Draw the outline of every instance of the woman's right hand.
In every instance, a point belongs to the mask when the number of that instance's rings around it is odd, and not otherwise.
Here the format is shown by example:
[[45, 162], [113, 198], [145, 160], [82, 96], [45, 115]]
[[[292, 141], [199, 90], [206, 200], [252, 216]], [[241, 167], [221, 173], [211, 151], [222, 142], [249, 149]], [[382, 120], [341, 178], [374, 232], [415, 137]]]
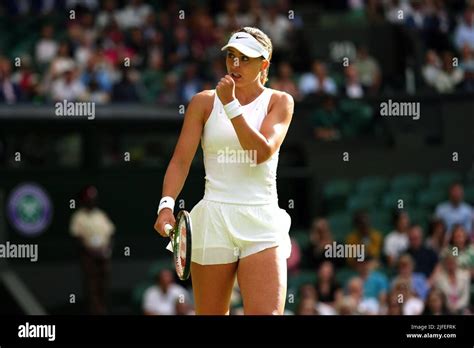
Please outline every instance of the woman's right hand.
[[171, 209], [169, 208], [165, 208], [160, 211], [159, 215], [158, 215], [154, 225], [155, 230], [162, 236], [164, 237], [168, 237], [168, 235], [165, 231], [164, 225], [169, 224], [173, 226], [175, 225], [175, 218]]

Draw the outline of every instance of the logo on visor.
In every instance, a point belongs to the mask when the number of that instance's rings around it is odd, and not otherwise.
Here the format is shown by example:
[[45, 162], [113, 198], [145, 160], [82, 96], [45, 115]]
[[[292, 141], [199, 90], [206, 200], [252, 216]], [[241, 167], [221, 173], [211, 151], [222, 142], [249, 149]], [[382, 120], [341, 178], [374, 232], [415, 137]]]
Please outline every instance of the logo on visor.
[[245, 37], [240, 36], [242, 37], [236, 36], [235, 39], [240, 39], [247, 38], [244, 36]]

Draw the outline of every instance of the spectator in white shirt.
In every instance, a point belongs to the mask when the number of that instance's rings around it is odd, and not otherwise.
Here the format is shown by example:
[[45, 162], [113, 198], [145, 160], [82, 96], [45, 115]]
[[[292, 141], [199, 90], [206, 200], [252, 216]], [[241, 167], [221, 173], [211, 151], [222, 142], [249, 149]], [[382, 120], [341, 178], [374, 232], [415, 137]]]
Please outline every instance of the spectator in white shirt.
[[37, 42], [35, 49], [35, 57], [36, 61], [40, 64], [46, 64], [52, 61], [56, 54], [58, 49], [58, 44], [54, 38], [54, 27], [49, 24], [42, 27], [42, 35], [41, 33], [42, 38]]
[[454, 41], [457, 48], [460, 52], [462, 50], [463, 46], [467, 44], [471, 49], [474, 49], [474, 11], [472, 8], [466, 10], [464, 14], [463, 21], [459, 23], [455, 31], [454, 36]]
[[164, 269], [157, 276], [157, 284], [150, 287], [145, 291], [143, 299], [143, 311], [145, 315], [175, 315], [182, 312], [181, 311], [177, 312], [177, 307], [180, 308], [176, 303], [190, 303], [190, 297], [188, 291], [178, 284], [174, 283], [173, 274], [170, 270]]
[[124, 29], [128, 29], [134, 27], [140, 27], [144, 24], [147, 17], [152, 11], [152, 9], [149, 4], [144, 4], [142, 0], [131, 0], [129, 4], [121, 11], [119, 12], [118, 19], [118, 23], [120, 28]]
[[464, 193], [463, 186], [459, 183], [453, 183], [449, 189], [449, 202], [440, 203], [436, 208], [435, 213], [435, 217], [442, 219], [447, 229], [447, 234], [446, 238], [449, 239], [452, 231], [452, 227], [456, 224], [461, 224], [472, 239], [474, 211], [471, 206], [463, 201], [464, 197]]
[[53, 82], [52, 87], [51, 96], [54, 101], [61, 101], [65, 100], [70, 101], [75, 101], [84, 100], [86, 97], [86, 88], [77, 76], [75, 69], [71, 66], [66, 68], [62, 77]]
[[328, 76], [325, 64], [319, 60], [315, 60], [312, 64], [312, 71], [304, 74], [301, 78], [299, 84], [300, 93], [303, 95], [307, 95], [313, 93], [336, 95], [337, 93], [337, 88], [336, 84], [332, 78]]
[[393, 221], [395, 229], [386, 236], [384, 242], [384, 253], [387, 259], [387, 263], [389, 267], [393, 267], [397, 262], [399, 257], [408, 247], [409, 242], [408, 239], [408, 232], [410, 225], [410, 220], [409, 216], [407, 212], [402, 210], [396, 210], [394, 214]]

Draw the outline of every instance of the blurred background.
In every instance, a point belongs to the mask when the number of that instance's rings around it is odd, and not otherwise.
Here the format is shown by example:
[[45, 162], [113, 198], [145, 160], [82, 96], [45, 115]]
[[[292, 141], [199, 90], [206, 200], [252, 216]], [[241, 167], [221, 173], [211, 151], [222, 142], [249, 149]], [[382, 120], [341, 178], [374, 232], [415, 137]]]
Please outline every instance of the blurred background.
[[[294, 119], [280, 153], [278, 184], [280, 206], [291, 214], [293, 251], [288, 263], [287, 314], [472, 314], [474, 291], [473, 205], [474, 201], [474, 0], [348, 0], [314, 1], [259, 0], [235, 1], [4, 0], [0, 2], [0, 243], [38, 244], [38, 261], [0, 258], [0, 313], [100, 314], [192, 314], [192, 284], [175, 280], [171, 254], [165, 250], [166, 243], [153, 229], [163, 178], [183, 121], [183, 111], [192, 96], [203, 89], [213, 89], [225, 72], [224, 55], [220, 50], [233, 31], [243, 26], [257, 26], [271, 37], [274, 49], [267, 86], [289, 92], [296, 100]], [[190, 210], [201, 199], [204, 189], [204, 169], [199, 149], [176, 207]], [[365, 262], [326, 257], [324, 246], [333, 243], [365, 243]], [[56, 101], [94, 102], [96, 118], [56, 116]], [[421, 118], [380, 116], [381, 102], [419, 102]], [[237, 285], [232, 300], [232, 313], [240, 315], [242, 305]], [[90, 244], [84, 243], [88, 222], [96, 226]], [[82, 209], [93, 209], [97, 214], [92, 223]]]

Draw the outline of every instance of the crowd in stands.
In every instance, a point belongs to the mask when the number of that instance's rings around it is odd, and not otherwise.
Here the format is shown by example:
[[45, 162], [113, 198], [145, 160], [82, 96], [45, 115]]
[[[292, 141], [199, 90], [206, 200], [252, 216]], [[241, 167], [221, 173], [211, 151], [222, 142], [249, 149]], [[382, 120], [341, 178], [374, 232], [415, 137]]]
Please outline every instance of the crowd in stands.
[[[303, 48], [296, 47], [297, 33], [303, 26], [302, 17], [297, 12], [291, 18], [288, 14], [293, 4], [288, 1], [245, 1], [229, 0], [215, 8], [216, 3], [212, 2], [181, 7], [177, 2], [169, 2], [164, 5], [138, 0], [127, 1], [109, 0], [48, 0], [38, 1], [6, 1], [0, 9], [1, 16], [23, 22], [25, 27], [20, 40], [7, 32], [2, 33], [2, 39], [8, 43], [0, 47], [0, 102], [6, 103], [31, 102], [42, 103], [65, 99], [92, 101], [97, 103], [126, 102], [187, 103], [194, 94], [203, 89], [212, 89], [226, 71], [220, 48], [224, 45], [231, 32], [243, 26], [258, 26], [273, 39], [274, 51], [269, 86], [287, 91], [298, 101], [312, 94], [322, 94], [356, 99], [380, 94], [383, 84], [382, 67], [364, 46], [358, 47], [356, 61], [342, 69], [342, 75], [338, 76], [339, 71], [332, 71], [328, 58], [319, 57], [296, 71], [291, 57], [304, 56]], [[404, 26], [418, 33], [426, 51], [426, 61], [421, 71], [426, 86], [441, 94], [460, 90], [469, 91], [473, 90], [474, 5], [467, 1], [461, 6], [459, 1], [452, 2], [437, 0], [335, 1], [329, 10], [339, 4], [341, 11], [362, 11], [369, 21], [382, 21]], [[40, 20], [28, 23], [28, 16], [37, 16]], [[15, 64], [15, 58], [21, 58], [21, 65]], [[75, 11], [71, 20], [70, 9]]]

